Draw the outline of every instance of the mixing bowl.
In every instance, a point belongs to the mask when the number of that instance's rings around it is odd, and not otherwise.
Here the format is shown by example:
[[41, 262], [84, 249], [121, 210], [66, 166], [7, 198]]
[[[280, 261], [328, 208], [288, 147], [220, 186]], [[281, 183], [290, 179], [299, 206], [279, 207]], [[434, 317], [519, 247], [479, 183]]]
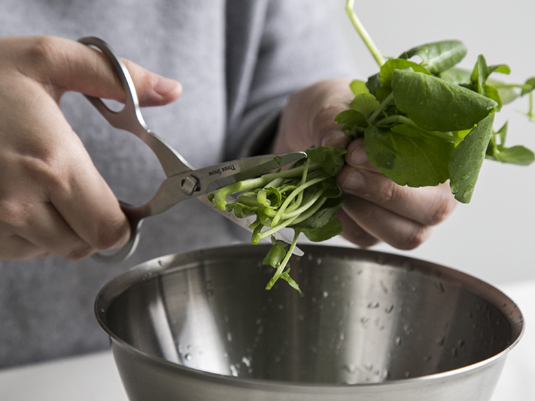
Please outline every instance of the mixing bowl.
[[124, 386], [130, 401], [214, 400], [251, 401], [305, 400], [406, 401], [489, 401], [509, 350], [519, 341], [523, 328], [522, 314], [511, 300], [495, 288], [469, 275], [435, 264], [402, 256], [356, 249], [304, 245], [305, 256], [291, 258], [291, 274], [301, 287], [302, 295], [282, 281], [269, 291], [263, 290], [274, 270], [261, 264], [268, 246], [234, 246], [166, 256], [144, 263], [113, 279], [100, 291], [95, 304], [97, 319], [110, 337], [112, 350]]

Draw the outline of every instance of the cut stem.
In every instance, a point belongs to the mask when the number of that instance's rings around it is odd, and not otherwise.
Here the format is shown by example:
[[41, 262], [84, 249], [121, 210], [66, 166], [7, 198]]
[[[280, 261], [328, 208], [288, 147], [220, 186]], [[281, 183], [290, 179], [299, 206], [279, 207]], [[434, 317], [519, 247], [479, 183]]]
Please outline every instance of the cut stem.
[[278, 267], [274, 275], [268, 283], [266, 287], [266, 290], [270, 290], [276, 282], [281, 276], [289, 260], [292, 255], [298, 239], [299, 233], [295, 232], [293, 240], [285, 256]]

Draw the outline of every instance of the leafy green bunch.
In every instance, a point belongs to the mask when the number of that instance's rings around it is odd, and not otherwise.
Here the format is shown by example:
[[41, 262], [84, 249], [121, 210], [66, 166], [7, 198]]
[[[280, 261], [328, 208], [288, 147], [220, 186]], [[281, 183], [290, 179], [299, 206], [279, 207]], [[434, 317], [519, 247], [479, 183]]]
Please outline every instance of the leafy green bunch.
[[[533, 97], [535, 78], [531, 78], [522, 84], [506, 84], [490, 78], [493, 73], [510, 74], [508, 65], [487, 65], [485, 58], [480, 54], [472, 71], [455, 68], [468, 52], [462, 42], [454, 40], [425, 44], [404, 52], [398, 57], [385, 61], [373, 44], [352, 10], [352, 1], [348, 0], [347, 10], [352, 21], [380, 66], [380, 71], [365, 82], [357, 80], [351, 81], [350, 88], [355, 96], [348, 109], [336, 116], [335, 121], [342, 124], [350, 139], [363, 137], [366, 152], [372, 164], [398, 184], [414, 187], [435, 186], [449, 179], [452, 192], [458, 201], [465, 203], [470, 201], [484, 158], [526, 166], [534, 161], [533, 151], [521, 146], [505, 147], [507, 123], [497, 131], [493, 127], [494, 116], [506, 104], [521, 96], [530, 95], [530, 110], [527, 114], [531, 120], [535, 120]], [[419, 57], [420, 62], [413, 61], [413, 57]]]
[[316, 242], [324, 241], [343, 232], [341, 222], [336, 218], [334, 213], [342, 204], [341, 191], [336, 182], [335, 177], [344, 165], [345, 147], [324, 146], [307, 150], [307, 159], [297, 162], [284, 171], [279, 171], [229, 185], [218, 190], [210, 198], [214, 207], [234, 213], [239, 219], [256, 215], [255, 221], [249, 226], [253, 231], [251, 243], [256, 244], [284, 228], [294, 229], [294, 237], [291, 244], [272, 239], [272, 246], [263, 261], [264, 265], [271, 266], [277, 270], [265, 288], [270, 290], [279, 278], [284, 280], [300, 292], [299, 286], [289, 275], [290, 269], [285, 270], [301, 232], [311, 241]]

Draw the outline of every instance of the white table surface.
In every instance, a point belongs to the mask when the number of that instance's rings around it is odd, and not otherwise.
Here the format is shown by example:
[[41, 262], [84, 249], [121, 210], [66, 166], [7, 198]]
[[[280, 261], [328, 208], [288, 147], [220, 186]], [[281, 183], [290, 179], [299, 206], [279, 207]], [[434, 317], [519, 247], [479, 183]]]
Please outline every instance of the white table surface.
[[[0, 371], [0, 401], [127, 401], [111, 352], [107, 351], [98, 353]], [[496, 388], [492, 401], [524, 401], [535, 400], [535, 281], [502, 286], [501, 288], [522, 310], [527, 325], [524, 336], [516, 348], [512, 350], [507, 359], [504, 370]]]

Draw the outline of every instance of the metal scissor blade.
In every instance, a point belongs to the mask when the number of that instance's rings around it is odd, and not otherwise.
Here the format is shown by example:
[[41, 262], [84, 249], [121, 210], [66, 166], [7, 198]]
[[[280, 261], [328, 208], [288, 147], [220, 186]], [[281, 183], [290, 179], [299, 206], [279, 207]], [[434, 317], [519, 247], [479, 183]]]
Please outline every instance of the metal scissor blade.
[[[288, 164], [298, 161], [307, 157], [306, 152], [292, 152], [288, 153], [271, 155], [265, 155], [241, 159], [202, 169], [195, 170], [194, 173], [201, 181], [206, 183], [202, 192], [207, 193], [211, 192], [228, 185], [251, 178], [257, 177], [282, 167]], [[207, 172], [209, 175], [202, 174]]]
[[[230, 219], [231, 221], [247, 230], [247, 231], [252, 232], [252, 231], [248, 226], [254, 221], [255, 217], [251, 216], [246, 218], [239, 218], [235, 216], [232, 212], [223, 211], [214, 207], [211, 201], [209, 200], [207, 195], [203, 195], [195, 198], [213, 210], [224, 216], [226, 218]], [[272, 236], [276, 239], [282, 241], [286, 243], [291, 244], [292, 241], [287, 238], [280, 232], [277, 232]], [[293, 251], [293, 254], [297, 256], [303, 256], [305, 253], [296, 246]], [[264, 240], [269, 241], [269, 238], [265, 238]]]

